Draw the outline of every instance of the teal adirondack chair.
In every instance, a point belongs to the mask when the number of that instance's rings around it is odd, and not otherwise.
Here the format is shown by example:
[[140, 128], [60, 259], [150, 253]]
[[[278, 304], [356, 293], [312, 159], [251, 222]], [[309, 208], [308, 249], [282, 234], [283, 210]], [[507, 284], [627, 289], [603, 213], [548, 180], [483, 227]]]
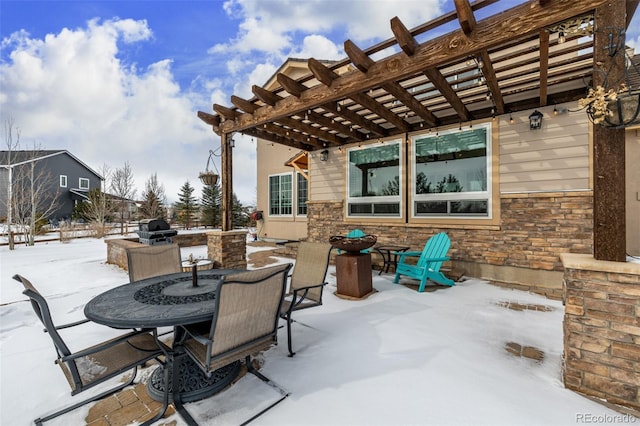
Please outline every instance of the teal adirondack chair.
[[[446, 255], [450, 246], [450, 239], [446, 233], [438, 233], [430, 238], [426, 243], [422, 252], [398, 252], [397, 255], [399, 256], [394, 283], [398, 283], [401, 275], [403, 275], [420, 281], [418, 292], [424, 291], [427, 280], [431, 280], [444, 285], [452, 286], [456, 285], [454, 281], [444, 276], [440, 270], [443, 262], [451, 259]], [[420, 256], [418, 262], [414, 265], [405, 263], [406, 257], [415, 257]]]
[[[365, 234], [362, 230], [358, 229], [353, 229], [353, 230], [349, 232], [346, 236], [348, 238], [359, 238], [364, 237], [368, 234]], [[371, 247], [360, 251], [360, 253], [370, 253], [372, 249]], [[342, 254], [343, 251], [337, 248], [338, 254]]]

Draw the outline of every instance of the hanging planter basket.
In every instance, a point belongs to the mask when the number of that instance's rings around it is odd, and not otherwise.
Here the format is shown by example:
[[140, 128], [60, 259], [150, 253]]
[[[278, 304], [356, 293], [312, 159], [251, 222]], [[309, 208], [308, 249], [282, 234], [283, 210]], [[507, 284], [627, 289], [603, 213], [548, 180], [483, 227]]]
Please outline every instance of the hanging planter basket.
[[199, 174], [199, 178], [204, 185], [209, 186], [214, 186], [218, 182], [219, 176], [218, 174], [208, 171], [206, 171]]
[[[596, 124], [609, 128], [616, 129], [625, 128], [635, 124], [640, 124], [640, 90], [617, 93], [615, 97], [607, 97], [603, 100], [597, 100], [593, 101], [587, 105], [587, 113], [591, 121]], [[606, 102], [606, 108], [602, 108], [603, 102]]]

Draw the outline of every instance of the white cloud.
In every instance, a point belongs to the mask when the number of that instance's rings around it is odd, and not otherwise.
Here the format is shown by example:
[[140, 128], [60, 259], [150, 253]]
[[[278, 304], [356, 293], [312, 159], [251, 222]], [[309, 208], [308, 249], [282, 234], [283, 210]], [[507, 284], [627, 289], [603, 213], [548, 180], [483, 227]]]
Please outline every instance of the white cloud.
[[[219, 138], [195, 115], [205, 99], [200, 93], [182, 92], [172, 73], [171, 59], [161, 60], [141, 69], [135, 63], [124, 65], [119, 43], [142, 43], [153, 35], [145, 20], [115, 19], [102, 22], [94, 20], [88, 22], [86, 28], [72, 30], [64, 29], [56, 34], [48, 34], [42, 39], [31, 38], [26, 32], [15, 33], [3, 41], [3, 49], [10, 50], [9, 60], [0, 64], [0, 81], [4, 97], [0, 98], [2, 121], [11, 116], [21, 131], [22, 148], [27, 149], [35, 143], [45, 149], [66, 149], [98, 172], [105, 163], [112, 169], [119, 168], [129, 161], [135, 176], [135, 183], [139, 194], [150, 174], [157, 173], [170, 201], [175, 201], [181, 185], [188, 179], [200, 194], [199, 172], [205, 167], [208, 151], [219, 145]], [[255, 198], [255, 177], [252, 183], [239, 182], [234, 188], [242, 201]], [[223, 95], [218, 81], [201, 82], [220, 103], [226, 104], [227, 95]], [[247, 143], [236, 148], [238, 156], [250, 158], [256, 148]], [[236, 173], [246, 173], [241, 168]]]
[[313, 57], [316, 58], [320, 58], [328, 60], [338, 60], [344, 58], [345, 56], [342, 46], [339, 46], [324, 36], [320, 35], [310, 35], [305, 37], [302, 43], [300, 50], [295, 50], [288, 56], [305, 59]]

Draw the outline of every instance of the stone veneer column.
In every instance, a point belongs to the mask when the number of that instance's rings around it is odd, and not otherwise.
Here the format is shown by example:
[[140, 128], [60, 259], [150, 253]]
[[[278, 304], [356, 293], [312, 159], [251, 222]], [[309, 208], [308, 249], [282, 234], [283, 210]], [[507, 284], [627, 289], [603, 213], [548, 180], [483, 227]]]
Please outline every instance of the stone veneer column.
[[564, 329], [564, 354], [563, 377], [565, 386], [580, 393], [604, 399], [612, 403], [636, 409], [640, 407], [640, 263], [597, 261], [590, 254], [561, 254], [564, 266], [565, 304]]
[[207, 232], [207, 248], [208, 258], [214, 262], [214, 267], [222, 269], [247, 269], [246, 250], [246, 245], [247, 233], [245, 229], [238, 231], [211, 231]]

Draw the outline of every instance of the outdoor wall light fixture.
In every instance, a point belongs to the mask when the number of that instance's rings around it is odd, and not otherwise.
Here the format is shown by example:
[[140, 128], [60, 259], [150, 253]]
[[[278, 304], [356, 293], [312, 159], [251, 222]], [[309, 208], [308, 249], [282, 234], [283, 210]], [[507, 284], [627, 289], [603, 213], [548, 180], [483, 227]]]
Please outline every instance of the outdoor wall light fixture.
[[533, 130], [540, 129], [542, 124], [542, 120], [543, 114], [537, 110], [534, 111], [534, 112], [529, 115], [530, 129]]
[[327, 149], [325, 149], [321, 151], [320, 156], [320, 160], [324, 162], [325, 162], [328, 160], [329, 152]]

